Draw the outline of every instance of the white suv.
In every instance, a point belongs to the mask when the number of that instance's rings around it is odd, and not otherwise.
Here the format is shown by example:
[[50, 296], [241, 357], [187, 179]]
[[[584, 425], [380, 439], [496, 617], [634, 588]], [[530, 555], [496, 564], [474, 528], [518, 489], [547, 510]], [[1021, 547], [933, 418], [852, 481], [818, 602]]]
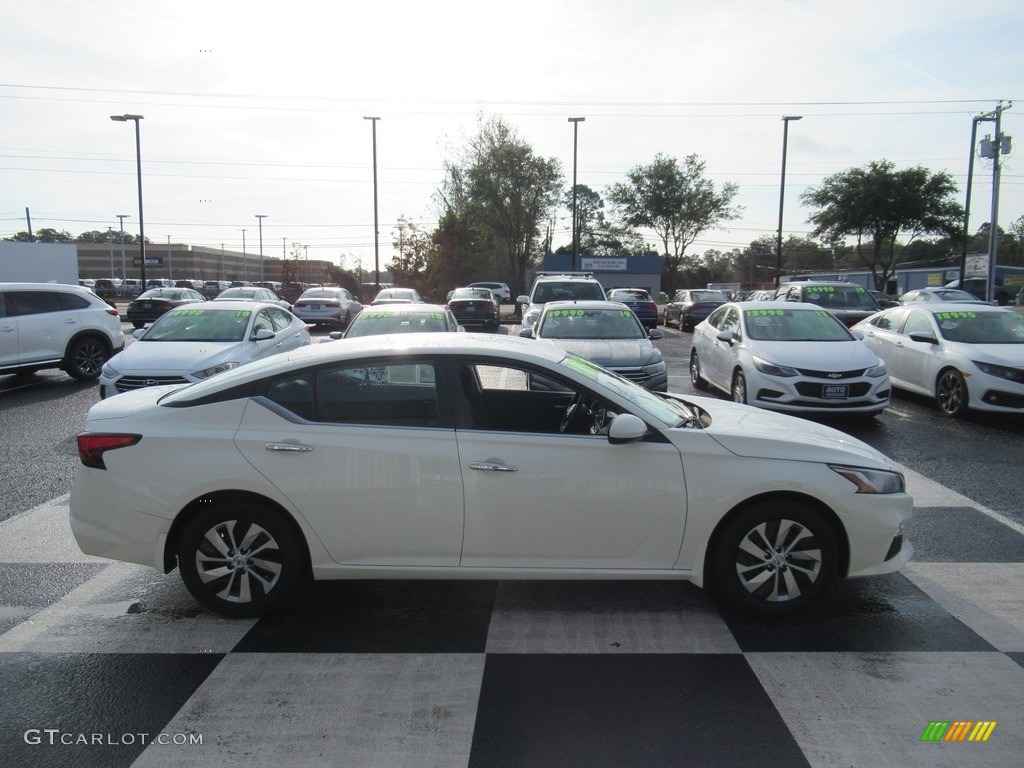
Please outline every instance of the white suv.
[[523, 309], [522, 324], [523, 329], [531, 329], [539, 316], [545, 303], [549, 301], [584, 300], [605, 301], [605, 292], [599, 281], [590, 273], [571, 272], [561, 273], [542, 273], [537, 275], [529, 296], [522, 295], [517, 298], [517, 303], [528, 305]]
[[103, 365], [112, 355], [124, 349], [125, 341], [118, 310], [112, 307], [88, 289], [78, 286], [43, 283], [0, 283], [0, 374], [27, 374], [43, 368], [60, 368], [76, 379], [91, 380], [99, 377]]
[[475, 282], [470, 284], [466, 287], [477, 288], [485, 288], [491, 291], [493, 299], [501, 303], [505, 303], [511, 301], [511, 290], [507, 284], [499, 282]]

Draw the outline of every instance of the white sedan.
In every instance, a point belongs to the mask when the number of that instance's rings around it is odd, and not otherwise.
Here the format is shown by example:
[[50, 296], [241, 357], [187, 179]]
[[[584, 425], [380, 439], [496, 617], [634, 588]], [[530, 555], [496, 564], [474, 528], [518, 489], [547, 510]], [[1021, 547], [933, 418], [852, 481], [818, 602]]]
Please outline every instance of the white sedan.
[[691, 383], [699, 390], [711, 385], [731, 395], [735, 401], [768, 409], [800, 413], [877, 415], [887, 407], [892, 391], [885, 364], [832, 313], [816, 305], [784, 301], [731, 303], [718, 308], [694, 330], [690, 362]]
[[962, 416], [970, 409], [1008, 413], [1024, 414], [1024, 317], [1009, 309], [972, 303], [927, 302], [905, 305], [880, 312], [853, 326], [863, 335], [865, 343], [888, 365], [893, 386], [935, 398], [941, 412], [954, 417]]
[[225, 616], [254, 616], [279, 605], [314, 579], [441, 578], [492, 579], [676, 579], [712, 585], [727, 601], [753, 612], [781, 613], [802, 608], [822, 595], [834, 578], [886, 574], [900, 569], [913, 555], [907, 534], [913, 507], [900, 467], [873, 448], [831, 428], [728, 402], [653, 393], [563, 350], [516, 337], [441, 333], [374, 336], [312, 346], [236, 369], [188, 387], [143, 389], [94, 404], [78, 442], [80, 459], [71, 494], [71, 526], [79, 546], [87, 554], [179, 571], [196, 600]]
[[103, 366], [100, 377], [101, 398], [145, 387], [197, 382], [247, 363], [310, 344], [310, 336], [306, 324], [276, 305], [258, 304], [248, 301], [217, 300], [189, 304], [164, 314], [147, 329], [134, 331], [135, 340]]

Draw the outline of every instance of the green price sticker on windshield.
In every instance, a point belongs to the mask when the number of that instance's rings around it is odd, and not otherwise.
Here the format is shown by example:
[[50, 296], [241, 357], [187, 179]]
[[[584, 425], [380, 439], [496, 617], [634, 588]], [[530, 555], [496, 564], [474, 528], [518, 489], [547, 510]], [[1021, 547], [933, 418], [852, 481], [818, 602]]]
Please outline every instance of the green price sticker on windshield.
[[763, 317], [784, 316], [786, 310], [776, 309], [772, 309], [768, 310], [748, 310], [745, 314], [749, 317]]
[[944, 312], [936, 313], [935, 317], [939, 320], [976, 319], [978, 317], [977, 313], [969, 311], [957, 311], [955, 312]]

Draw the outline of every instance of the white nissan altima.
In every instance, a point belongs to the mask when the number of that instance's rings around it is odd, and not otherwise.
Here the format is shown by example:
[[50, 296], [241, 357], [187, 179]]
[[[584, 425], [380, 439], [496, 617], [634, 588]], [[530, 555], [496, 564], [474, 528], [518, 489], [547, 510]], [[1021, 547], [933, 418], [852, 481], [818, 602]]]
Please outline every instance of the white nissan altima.
[[563, 350], [523, 339], [480, 334], [403, 334], [366, 337], [312, 346], [247, 365], [190, 386], [142, 389], [99, 402], [90, 411], [78, 444], [80, 461], [71, 496], [71, 526], [84, 553], [179, 571], [195, 599], [217, 612], [236, 617], [257, 615], [279, 605], [314, 579], [390, 578], [679, 579], [714, 587], [727, 601], [746, 610], [776, 614], [798, 609], [818, 598], [833, 579], [891, 573], [913, 555], [907, 534], [913, 507], [900, 466], [869, 446], [832, 428], [730, 402], [653, 393]]

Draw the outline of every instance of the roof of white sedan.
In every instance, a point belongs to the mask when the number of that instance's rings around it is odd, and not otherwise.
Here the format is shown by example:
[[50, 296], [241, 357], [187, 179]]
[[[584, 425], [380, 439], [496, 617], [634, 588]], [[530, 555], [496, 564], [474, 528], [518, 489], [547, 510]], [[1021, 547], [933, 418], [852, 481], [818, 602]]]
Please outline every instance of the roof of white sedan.
[[496, 336], [492, 334], [458, 333], [401, 333], [351, 338], [310, 345], [291, 352], [282, 353], [221, 374], [188, 387], [187, 392], [179, 391], [183, 401], [220, 391], [252, 379], [256, 379], [306, 365], [316, 365], [374, 354], [386, 356], [391, 354], [422, 355], [449, 353], [472, 355], [480, 354], [519, 360], [542, 358], [554, 364], [565, 358], [567, 353], [558, 347], [539, 344], [535, 341], [512, 336]]

